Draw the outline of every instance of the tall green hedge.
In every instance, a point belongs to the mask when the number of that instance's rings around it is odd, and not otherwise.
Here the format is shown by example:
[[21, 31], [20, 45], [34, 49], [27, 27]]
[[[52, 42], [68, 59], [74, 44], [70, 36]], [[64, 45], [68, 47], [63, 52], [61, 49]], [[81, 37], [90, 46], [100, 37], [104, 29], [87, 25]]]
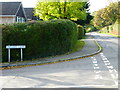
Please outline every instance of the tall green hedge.
[[85, 35], [86, 31], [84, 30], [83, 26], [79, 25], [77, 26], [78, 28], [78, 39], [82, 39]]
[[[78, 36], [77, 35], [77, 25], [71, 21], [69, 20], [60, 19], [60, 20], [43, 21], [27, 23], [19, 23], [7, 25], [2, 25], [2, 31], [3, 35], [2, 42], [2, 48], [3, 60], [4, 62], [7, 61], [7, 49], [4, 47], [7, 45], [26, 45], [26, 49], [23, 50], [24, 54], [24, 59], [28, 59], [37, 58], [45, 57], [55, 55], [62, 54], [72, 50], [75, 46], [77, 41]], [[11, 53], [11, 60], [13, 61], [19, 59], [20, 59], [20, 50], [18, 49], [13, 50], [12, 48]]]

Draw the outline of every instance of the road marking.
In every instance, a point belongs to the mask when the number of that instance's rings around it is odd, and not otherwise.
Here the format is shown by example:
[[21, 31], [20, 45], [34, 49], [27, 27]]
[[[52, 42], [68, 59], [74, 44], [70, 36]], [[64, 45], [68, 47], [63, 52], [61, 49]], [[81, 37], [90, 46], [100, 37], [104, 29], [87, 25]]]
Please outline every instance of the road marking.
[[102, 55], [103, 55], [103, 53], [99, 53]]
[[97, 63], [97, 61], [93, 61], [93, 63]]
[[93, 59], [95, 59], [95, 57], [90, 57]]
[[99, 69], [99, 67], [94, 67], [94, 69]]
[[107, 60], [105, 61], [104, 62], [104, 63], [108, 62], [109, 64], [109, 61]]
[[[109, 72], [112, 74], [110, 74], [113, 79], [117, 79], [118, 77], [118, 73], [117, 72], [111, 64], [110, 66], [110, 63], [107, 57], [106, 59], [106, 56], [103, 56], [105, 55], [101, 53], [101, 57], [105, 65], [109, 70]], [[115, 85], [117, 85], [118, 87], [118, 82], [116, 80], [114, 81]], [[116, 73], [117, 73], [117, 74], [116, 75]]]
[[110, 62], [108, 62], [106, 63], [105, 61], [105, 65], [110, 65]]
[[94, 66], [98, 66], [98, 64], [94, 64]]
[[106, 66], [108, 67], [106, 68], [113, 69], [113, 66]]
[[95, 57], [91, 57], [92, 59], [93, 64], [94, 68], [93, 66], [94, 70], [94, 73], [97, 73], [95, 75], [95, 79], [103, 79], [101, 75], [100, 74], [101, 70], [100, 72], [100, 67], [98, 65], [97, 59]]
[[102, 58], [103, 61], [108, 60], [107, 58]]
[[109, 69], [109, 71], [111, 74], [114, 70]]

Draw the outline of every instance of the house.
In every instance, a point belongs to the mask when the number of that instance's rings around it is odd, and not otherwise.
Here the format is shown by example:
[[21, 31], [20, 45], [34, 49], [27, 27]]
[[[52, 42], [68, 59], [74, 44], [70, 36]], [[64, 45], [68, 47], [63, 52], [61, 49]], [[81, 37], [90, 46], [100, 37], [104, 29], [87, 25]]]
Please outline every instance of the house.
[[3, 7], [1, 8], [0, 9], [0, 11], [2, 11], [0, 14], [0, 24], [1, 24], [5, 23], [3, 24], [9, 23], [22, 22], [26, 22], [27, 20], [26, 14], [21, 2], [0, 2], [0, 8], [1, 6]]
[[24, 8], [27, 18], [28, 21], [40, 20], [39, 17], [35, 16], [34, 15], [34, 8]]

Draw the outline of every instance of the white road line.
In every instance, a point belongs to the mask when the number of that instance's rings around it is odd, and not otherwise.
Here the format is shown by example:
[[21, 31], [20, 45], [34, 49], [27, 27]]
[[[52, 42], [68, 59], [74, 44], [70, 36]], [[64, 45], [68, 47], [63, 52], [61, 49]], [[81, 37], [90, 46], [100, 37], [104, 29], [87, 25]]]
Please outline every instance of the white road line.
[[109, 71], [111, 74], [114, 70], [109, 69]]
[[103, 77], [98, 73], [102, 72], [100, 71], [100, 67], [98, 65], [97, 59], [94, 57], [90, 57], [94, 60], [92, 60], [94, 68], [93, 66], [94, 70], [95, 74], [96, 72], [95, 79], [103, 79]]
[[[111, 66], [109, 61], [107, 57], [106, 59], [106, 55], [105, 57], [103, 53], [100, 53], [102, 59], [105, 65], [109, 70], [109, 72], [112, 74], [110, 74], [113, 79], [117, 79], [118, 78], [118, 74], [116, 70], [115, 70], [113, 66]], [[118, 81], [115, 80], [114, 82], [117, 87], [118, 85]], [[116, 73], [117, 73], [117, 74], [116, 75]], [[98, 76], [97, 75], [97, 77], [98, 77]]]
[[109, 64], [109, 61], [107, 60], [105, 61], [104, 62], [104, 63], [108, 62]]
[[94, 69], [99, 69], [99, 67], [94, 67]]
[[106, 57], [104, 58], [101, 59], [103, 60], [108, 60]]
[[93, 63], [97, 63], [97, 61], [93, 61]]
[[106, 68], [113, 69], [113, 66], [106, 66], [108, 67]]
[[105, 65], [110, 65], [110, 62], [108, 62], [106, 63], [105, 61]]
[[99, 53], [102, 55], [104, 53]]
[[98, 64], [94, 64], [94, 66], [98, 66]]
[[92, 57], [90, 58], [94, 58], [96, 57]]

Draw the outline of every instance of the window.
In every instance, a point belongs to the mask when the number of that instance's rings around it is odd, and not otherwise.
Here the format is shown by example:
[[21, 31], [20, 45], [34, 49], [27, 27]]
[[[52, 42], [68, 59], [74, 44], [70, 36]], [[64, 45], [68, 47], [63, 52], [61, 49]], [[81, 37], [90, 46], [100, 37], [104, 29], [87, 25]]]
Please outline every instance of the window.
[[25, 19], [22, 17], [16, 17], [16, 22], [25, 22]]

